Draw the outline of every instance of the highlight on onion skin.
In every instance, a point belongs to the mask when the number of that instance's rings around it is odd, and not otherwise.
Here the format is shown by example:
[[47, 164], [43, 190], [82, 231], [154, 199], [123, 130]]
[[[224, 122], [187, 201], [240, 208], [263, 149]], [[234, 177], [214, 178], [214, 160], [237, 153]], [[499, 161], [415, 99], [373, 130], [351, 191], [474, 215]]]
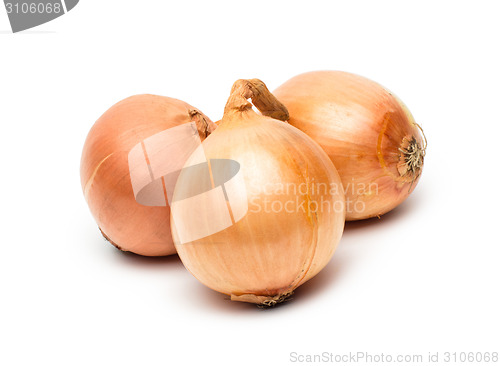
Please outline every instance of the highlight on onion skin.
[[185, 102], [176, 99], [154, 95], [136, 95], [123, 100], [114, 105], [97, 120], [88, 135], [84, 145], [81, 161], [81, 183], [85, 198], [94, 217], [104, 237], [119, 249], [146, 256], [160, 256], [174, 254], [175, 250], [170, 229], [170, 211], [168, 204], [164, 207], [145, 206], [136, 201], [133, 190], [129, 166], [128, 155], [132, 148], [146, 139], [168, 129], [187, 123], [195, 122], [202, 140], [215, 129], [215, 125], [199, 111]]
[[[345, 217], [344, 195], [338, 173], [328, 157], [315, 142], [304, 133], [282, 121], [289, 117], [285, 107], [274, 98], [260, 80], [238, 80], [234, 85], [220, 125], [202, 144], [209, 170], [201, 169], [202, 165], [188, 161], [178, 178], [172, 206], [171, 227], [177, 252], [186, 268], [201, 282], [212, 289], [230, 296], [232, 300], [271, 306], [286, 300], [296, 288], [315, 276], [330, 260], [343, 232]], [[249, 97], [263, 115], [253, 112]], [[201, 182], [206, 182], [208, 189], [200, 189]], [[200, 205], [203, 195], [206, 205]], [[238, 169], [229, 169], [230, 164]], [[224, 211], [227, 217], [224, 224]]]
[[289, 123], [312, 137], [324, 150], [332, 160], [342, 180], [346, 196], [347, 220], [357, 220], [380, 216], [402, 203], [416, 187], [422, 172], [426, 146], [426, 141], [422, 130], [401, 100], [382, 86], [368, 79], [354, 74], [338, 71], [319, 71], [301, 74], [289, 80], [274, 91], [275, 96], [288, 108], [290, 115]]

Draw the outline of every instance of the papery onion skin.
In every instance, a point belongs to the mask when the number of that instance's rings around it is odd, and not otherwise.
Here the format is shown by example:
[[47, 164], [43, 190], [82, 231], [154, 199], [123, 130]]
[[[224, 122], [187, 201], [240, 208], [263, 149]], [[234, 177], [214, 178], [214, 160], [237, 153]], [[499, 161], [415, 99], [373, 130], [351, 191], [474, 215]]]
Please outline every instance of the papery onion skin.
[[132, 96], [115, 104], [98, 119], [90, 130], [84, 145], [80, 168], [82, 189], [90, 209], [104, 237], [119, 249], [146, 256], [163, 256], [175, 253], [170, 227], [170, 207], [155, 207], [142, 205], [135, 200], [131, 181], [128, 162], [128, 155], [131, 149], [145, 139], [158, 133], [185, 123], [197, 121], [197, 126], [206, 131], [199, 131], [202, 139], [215, 128], [212, 122], [198, 110], [186, 103], [177, 99], [154, 95], [145, 94]]
[[[223, 118], [216, 131], [202, 143], [207, 159], [232, 159], [240, 164], [246, 195], [242, 198], [248, 201], [248, 211], [243, 218], [224, 230], [192, 242], [180, 243], [175, 222], [177, 214], [173, 205], [172, 230], [177, 251], [185, 267], [199, 280], [207, 286], [217, 291], [231, 296], [231, 300], [267, 305], [273, 305], [284, 300], [299, 286], [317, 274], [330, 260], [343, 232], [345, 217], [344, 197], [339, 176], [329, 158], [314, 141], [297, 129], [284, 122], [257, 114], [243, 100], [240, 105], [230, 99]], [[183, 194], [186, 190], [195, 189], [193, 177], [181, 173], [175, 189], [174, 197]], [[313, 183], [339, 187], [336, 193], [312, 192]], [[294, 187], [310, 187], [295, 194], [292, 189], [284, 194], [274, 189], [281, 184], [289, 184]], [[304, 211], [293, 204], [280, 211], [278, 203], [271, 210], [272, 202], [283, 203], [297, 200], [304, 203]], [[314, 210], [313, 203], [323, 199], [332, 209]], [[233, 93], [248, 81], [240, 80], [233, 89]], [[285, 118], [286, 114], [275, 113], [276, 118]], [[192, 207], [192, 215], [198, 215], [196, 207]], [[266, 199], [271, 203], [266, 210], [264, 203]], [[250, 93], [241, 92], [244, 97], [252, 97]], [[253, 78], [252, 84], [263, 83]], [[214, 219], [211, 217], [203, 217], [205, 221]], [[254, 94], [253, 101], [257, 106], [257, 99]]]
[[342, 180], [346, 194], [347, 220], [357, 220], [380, 216], [402, 203], [416, 187], [422, 172], [426, 141], [422, 131], [403, 102], [392, 93], [377, 83], [358, 75], [339, 71], [317, 71], [302, 74], [290, 79], [274, 91], [275, 96], [288, 108], [290, 115], [289, 123], [303, 131], [319, 143], [334, 163]]

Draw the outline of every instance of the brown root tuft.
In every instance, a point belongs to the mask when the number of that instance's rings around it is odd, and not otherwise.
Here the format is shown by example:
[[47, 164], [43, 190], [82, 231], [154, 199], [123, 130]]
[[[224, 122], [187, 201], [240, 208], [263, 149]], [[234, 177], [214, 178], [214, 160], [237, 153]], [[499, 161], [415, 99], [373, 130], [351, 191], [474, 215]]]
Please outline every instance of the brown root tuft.
[[292, 299], [293, 291], [284, 293], [273, 296], [258, 295], [252, 294], [231, 295], [231, 301], [238, 301], [252, 303], [256, 304], [260, 308], [266, 309], [271, 308], [283, 303]]
[[420, 146], [420, 145], [414, 136], [405, 136], [402, 141], [399, 151], [400, 152], [399, 161], [397, 168], [400, 175], [406, 182], [413, 183], [420, 176], [424, 161], [425, 153], [425, 146]]
[[99, 229], [101, 233], [105, 240], [112, 244], [115, 247], [119, 250], [124, 252], [126, 251], [121, 248], [123, 247], [121, 247], [114, 242], [104, 233], [100, 227], [99, 228]]

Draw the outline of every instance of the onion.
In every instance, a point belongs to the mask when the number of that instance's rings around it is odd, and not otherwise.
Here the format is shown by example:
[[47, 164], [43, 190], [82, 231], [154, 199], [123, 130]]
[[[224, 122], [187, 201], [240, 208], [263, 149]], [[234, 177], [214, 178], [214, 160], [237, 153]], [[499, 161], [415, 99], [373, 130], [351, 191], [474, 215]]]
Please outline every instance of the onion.
[[[175, 252], [170, 230], [170, 209], [164, 194], [165, 184], [164, 172], [176, 164], [182, 167], [190, 153], [186, 156], [186, 149], [161, 150], [163, 145], [181, 132], [189, 133], [195, 125], [197, 129], [184, 143], [204, 139], [216, 126], [199, 111], [188, 104], [176, 99], [153, 95], [136, 95], [128, 98], [114, 105], [99, 118], [90, 131], [84, 145], [81, 163], [81, 182], [85, 197], [92, 213], [104, 237], [121, 250], [148, 256], [170, 255]], [[177, 131], [174, 135], [169, 131]]]
[[401, 100], [382, 86], [361, 76], [339, 71], [322, 71], [301, 74], [284, 83], [273, 93], [289, 109], [290, 115], [289, 123], [303, 131], [318, 142], [334, 163], [342, 180], [346, 196], [346, 220], [356, 220], [379, 216], [391, 210], [404, 201], [415, 188], [422, 172], [426, 143], [423, 132]]
[[[231, 296], [231, 300], [267, 305], [274, 305], [287, 299], [296, 288], [317, 274], [331, 258], [343, 232], [345, 216], [344, 197], [339, 176], [330, 159], [312, 139], [297, 129], [281, 121], [289, 118], [285, 107], [275, 99], [260, 80], [238, 80], [234, 85], [219, 127], [202, 143], [202, 148], [188, 160], [178, 179], [173, 196], [171, 226], [177, 252], [186, 268], [205, 285], [217, 291]], [[264, 115], [257, 114], [247, 99], [252, 98], [253, 103]]]

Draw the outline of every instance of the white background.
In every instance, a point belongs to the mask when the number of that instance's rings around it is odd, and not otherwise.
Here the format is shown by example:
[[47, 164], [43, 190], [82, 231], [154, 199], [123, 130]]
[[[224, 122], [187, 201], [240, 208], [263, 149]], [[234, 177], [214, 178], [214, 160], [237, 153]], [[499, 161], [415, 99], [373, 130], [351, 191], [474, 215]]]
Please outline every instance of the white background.
[[[500, 351], [500, 264], [498, 167], [500, 126], [499, 20], [495, 2], [425, 1], [214, 1], [84, 0], [65, 16], [28, 31], [12, 35], [5, 10], [0, 6], [0, 157], [1, 161], [0, 356], [1, 365], [222, 365], [292, 365], [290, 354], [369, 352], [374, 355], [422, 354], [452, 352]], [[232, 83], [239, 78], [261, 77], [271, 90], [298, 73], [323, 69], [339, 69], [364, 75], [386, 86], [403, 99], [425, 131], [429, 142], [422, 179], [412, 196], [396, 210], [378, 219], [348, 225], [334, 258], [318, 276], [297, 290], [293, 301], [266, 312], [244, 303], [233, 303], [202, 285], [185, 270], [178, 257], [150, 258], [121, 253], [103, 240], [84, 200], [79, 181], [79, 159], [86, 134], [96, 119], [115, 102], [137, 93], [153, 93], [182, 99], [206, 112], [214, 121], [220, 119]]]

